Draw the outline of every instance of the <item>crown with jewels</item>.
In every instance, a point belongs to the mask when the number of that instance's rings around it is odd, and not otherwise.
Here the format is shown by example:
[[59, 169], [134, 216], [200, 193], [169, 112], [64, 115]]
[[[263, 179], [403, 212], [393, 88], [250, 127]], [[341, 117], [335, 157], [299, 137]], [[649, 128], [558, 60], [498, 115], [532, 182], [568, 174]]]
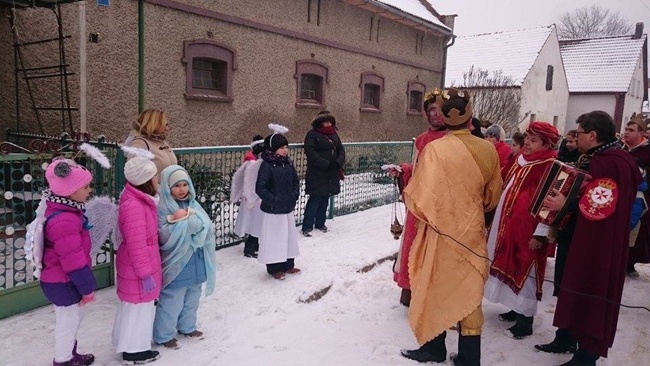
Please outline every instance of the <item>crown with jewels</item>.
[[598, 186], [604, 189], [610, 190], [610, 191], [614, 189], [616, 186], [617, 185], [613, 182], [609, 180], [603, 180], [605, 181], [598, 182]]
[[441, 107], [444, 102], [449, 99], [449, 94], [448, 96], [447, 91], [439, 89], [440, 88], [435, 88], [425, 93], [424, 97], [424, 101], [426, 102], [431, 100], [440, 107]]

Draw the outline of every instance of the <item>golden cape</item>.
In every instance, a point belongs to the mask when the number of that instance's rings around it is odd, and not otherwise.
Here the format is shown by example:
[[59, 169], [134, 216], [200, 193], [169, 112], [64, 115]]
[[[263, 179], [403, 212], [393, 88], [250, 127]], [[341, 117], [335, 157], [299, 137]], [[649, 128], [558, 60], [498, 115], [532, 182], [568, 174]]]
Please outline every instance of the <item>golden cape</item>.
[[[486, 234], [484, 212], [492, 209], [497, 205], [503, 186], [500, 174], [498, 157], [492, 144], [470, 135], [468, 131], [453, 131], [442, 138], [428, 144], [420, 155], [418, 168], [404, 192], [405, 201], [408, 208], [419, 220], [418, 233], [413, 243], [409, 258], [409, 275], [411, 282], [412, 297], [409, 309], [409, 323], [419, 343], [423, 344], [450, 328], [476, 310], [481, 304], [485, 282], [488, 276], [489, 262], [477, 255], [487, 257]], [[463, 244], [466, 248], [456, 242], [452, 238]]]

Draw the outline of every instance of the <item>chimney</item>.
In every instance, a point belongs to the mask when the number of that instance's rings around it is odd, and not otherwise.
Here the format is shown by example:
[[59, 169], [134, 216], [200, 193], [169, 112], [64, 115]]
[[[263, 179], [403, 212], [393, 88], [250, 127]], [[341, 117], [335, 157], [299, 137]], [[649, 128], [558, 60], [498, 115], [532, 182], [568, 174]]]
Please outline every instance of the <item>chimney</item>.
[[641, 38], [643, 34], [644, 24], [643, 22], [637, 22], [635, 28], [635, 32], [632, 38], [633, 39], [639, 39]]

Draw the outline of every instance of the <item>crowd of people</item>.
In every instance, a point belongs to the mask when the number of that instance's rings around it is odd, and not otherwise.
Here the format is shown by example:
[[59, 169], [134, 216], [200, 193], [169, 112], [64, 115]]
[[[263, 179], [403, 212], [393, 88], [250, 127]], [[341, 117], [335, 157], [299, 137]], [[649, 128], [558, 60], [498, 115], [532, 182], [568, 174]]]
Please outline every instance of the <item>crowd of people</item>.
[[[425, 109], [430, 128], [416, 139], [413, 161], [389, 172], [398, 180], [407, 211], [406, 223], [393, 277], [402, 291], [400, 302], [408, 308], [409, 323], [420, 346], [414, 350], [401, 350], [404, 357], [421, 362], [443, 363], [447, 360], [446, 330], [455, 329], [459, 331], [458, 352], [450, 356], [455, 366], [479, 366], [481, 361], [481, 331], [484, 320], [481, 305], [483, 299], [502, 304], [509, 310], [498, 315], [499, 320], [513, 324], [506, 332], [515, 340], [531, 336], [538, 302], [541, 298], [548, 256], [556, 256], [553, 296], [558, 298], [553, 325], [557, 327], [556, 336], [550, 343], [535, 345], [535, 350], [551, 353], [570, 353], [574, 356], [561, 366], [593, 366], [600, 357], [605, 357], [613, 344], [625, 277], [638, 275], [633, 264], [649, 262], [646, 170], [650, 167], [650, 147], [647, 140], [648, 120], [635, 113], [627, 124], [623, 136], [618, 136], [612, 117], [602, 110], [586, 113], [577, 118], [577, 129], [570, 131], [558, 147], [562, 135], [551, 123], [536, 121], [530, 123], [524, 133], [516, 132], [509, 147], [505, 142], [503, 130], [495, 124], [486, 129], [483, 140], [471, 135], [475, 125], [469, 93], [453, 89], [446, 91], [435, 90], [425, 95]], [[566, 169], [585, 178], [585, 183], [571, 195], [554, 187], [540, 196], [545, 174], [556, 161], [562, 163]], [[564, 215], [561, 221], [552, 222], [530, 211], [535, 200], [543, 210]]]
[[[180, 339], [202, 339], [204, 335], [197, 325], [197, 316], [201, 295], [208, 296], [215, 290], [215, 232], [211, 219], [198, 202], [191, 177], [178, 161], [167, 139], [170, 129], [167, 114], [150, 108], [140, 114], [123, 146], [127, 161], [124, 167], [125, 186], [120, 196], [115, 229], [121, 235], [114, 244], [115, 254], [116, 291], [119, 300], [113, 326], [112, 345], [124, 364], [145, 364], [157, 360], [161, 354], [152, 348], [152, 342], [170, 349], [181, 348]], [[45, 176], [49, 187], [43, 193], [45, 208], [42, 270], [40, 285], [46, 297], [54, 305], [56, 322], [54, 366], [77, 366], [94, 364], [94, 355], [77, 353], [77, 333], [84, 314], [84, 306], [94, 301], [96, 282], [91, 270], [91, 226], [86, 215], [86, 204], [90, 197], [92, 176], [89, 170], [71, 159], [55, 158], [47, 167]], [[288, 131], [283, 125], [268, 124], [273, 133], [264, 138], [256, 135], [242, 165], [233, 176], [232, 201], [241, 203], [234, 232], [245, 238], [244, 256], [258, 259], [274, 279], [281, 280], [288, 274], [300, 273], [293, 260], [299, 255], [296, 225], [293, 211], [300, 194], [300, 184], [296, 170], [289, 156], [288, 141], [284, 134]], [[326, 214], [330, 195], [339, 193], [346, 154], [337, 133], [335, 116], [323, 110], [314, 119], [305, 139], [307, 162], [306, 184], [310, 198], [306, 206], [302, 234], [308, 238], [313, 227], [327, 233]]]
[[[563, 137], [551, 123], [532, 121], [523, 132], [513, 133], [511, 145], [506, 144], [502, 127], [493, 124], [483, 132], [473, 110], [469, 93], [455, 89], [444, 91], [435, 89], [425, 94], [423, 111], [430, 128], [415, 139], [413, 160], [388, 171], [397, 180], [407, 212], [393, 278], [401, 289], [400, 303], [409, 307], [408, 320], [420, 348], [401, 351], [404, 357], [421, 362], [443, 362], [447, 361], [446, 333], [450, 328], [459, 331], [458, 352], [450, 357], [455, 366], [477, 366], [481, 364], [482, 299], [503, 304], [508, 310], [497, 317], [513, 325], [506, 330], [515, 339], [530, 337], [542, 292], [548, 255], [555, 256], [554, 295], [558, 297], [554, 321], [557, 336], [549, 343], [534, 346], [541, 352], [574, 354], [564, 365], [591, 366], [613, 345], [625, 276], [636, 277], [635, 263], [650, 263], [650, 217], [647, 213], [648, 188], [646, 171], [650, 166], [650, 145], [646, 136], [649, 122], [635, 113], [619, 138], [611, 116], [601, 111], [586, 112], [577, 119], [577, 128]], [[124, 174], [127, 181], [119, 200], [119, 242], [114, 243], [118, 303], [113, 328], [113, 346], [124, 364], [145, 364], [161, 357], [151, 342], [173, 350], [181, 347], [180, 339], [202, 339], [203, 333], [196, 324], [201, 294], [208, 296], [215, 290], [215, 235], [211, 219], [198, 202], [191, 177], [179, 163], [167, 140], [170, 127], [166, 113], [151, 109], [141, 113], [126, 141]], [[326, 220], [330, 197], [339, 193], [344, 176], [345, 150], [337, 132], [336, 118], [327, 110], [315, 115], [303, 144], [308, 167], [304, 176], [308, 198], [299, 234], [293, 212], [300, 195], [300, 180], [289, 154], [286, 126], [268, 124], [272, 132], [264, 138], [256, 134], [240, 168], [232, 176], [231, 202], [240, 204], [235, 233], [244, 238], [244, 257], [256, 258], [276, 281], [301, 272], [294, 262], [299, 255], [298, 234], [308, 238], [314, 228], [327, 233]], [[45, 175], [49, 188], [43, 192], [45, 207], [45, 244], [40, 288], [55, 307], [55, 366], [91, 365], [95, 356], [77, 353], [77, 334], [86, 305], [94, 301], [95, 281], [91, 269], [89, 224], [84, 207], [90, 196], [91, 172], [71, 159], [56, 159], [48, 165]], [[552, 224], [530, 211], [546, 171], [558, 161], [589, 178], [577, 194], [568, 195], [556, 188], [542, 198], [541, 207], [548, 212], [567, 212], [561, 226]]]

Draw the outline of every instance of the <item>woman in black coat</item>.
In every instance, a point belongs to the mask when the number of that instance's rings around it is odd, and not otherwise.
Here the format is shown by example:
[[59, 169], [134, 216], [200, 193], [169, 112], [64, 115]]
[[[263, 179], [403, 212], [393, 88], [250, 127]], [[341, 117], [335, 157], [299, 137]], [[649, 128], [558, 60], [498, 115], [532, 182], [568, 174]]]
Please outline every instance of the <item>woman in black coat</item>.
[[343, 177], [343, 169], [345, 162], [345, 152], [340, 139], [336, 131], [336, 118], [328, 111], [321, 111], [312, 122], [312, 128], [305, 137], [304, 148], [307, 161], [307, 168], [305, 180], [306, 186], [306, 192], [309, 196], [305, 209], [302, 227], [302, 234], [309, 238], [314, 227], [323, 232], [327, 232], [328, 228], [325, 226], [326, 214], [330, 196], [340, 193], [340, 181]]

